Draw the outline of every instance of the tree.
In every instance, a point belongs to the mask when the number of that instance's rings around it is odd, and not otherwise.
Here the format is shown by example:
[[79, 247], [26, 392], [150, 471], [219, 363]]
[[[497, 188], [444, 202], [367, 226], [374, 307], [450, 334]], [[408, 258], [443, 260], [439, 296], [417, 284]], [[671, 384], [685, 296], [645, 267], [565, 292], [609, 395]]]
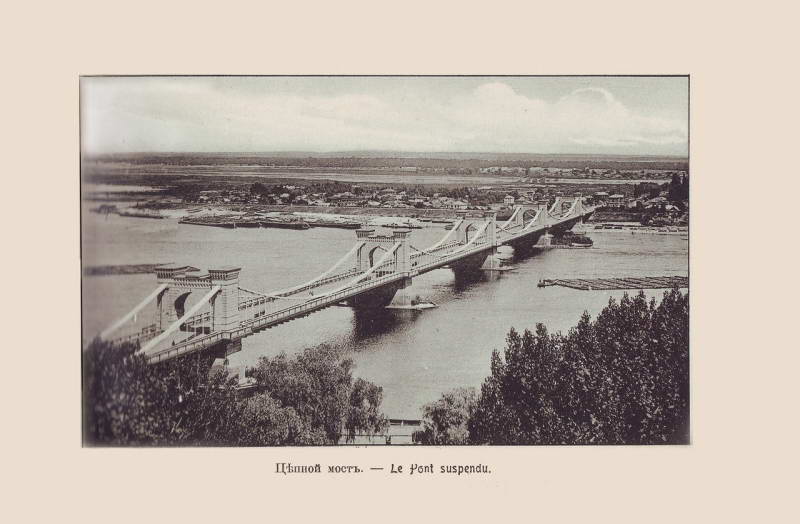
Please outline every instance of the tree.
[[469, 441], [473, 443], [508, 444], [584, 444], [591, 443], [624, 444], [681, 443], [688, 440], [689, 391], [688, 372], [688, 296], [673, 290], [666, 293], [657, 308], [653, 299], [648, 303], [643, 292], [632, 299], [626, 294], [618, 304], [612, 299], [593, 323], [585, 312], [579, 322], [566, 336], [549, 334], [543, 325], [538, 323], [535, 334], [527, 330], [521, 335], [512, 329], [508, 334], [504, 355], [494, 350], [491, 362], [491, 375], [485, 380], [475, 409], [468, 422]]
[[675, 202], [689, 199], [689, 185], [688, 176], [674, 173], [670, 182], [668, 192], [668, 196], [669, 200]]
[[352, 442], [357, 434], [363, 432], [371, 435], [383, 432], [388, 426], [388, 421], [379, 409], [382, 401], [382, 388], [359, 377], [351, 389], [347, 416], [345, 421], [346, 435], [347, 440]]
[[308, 427], [307, 422], [301, 418], [293, 408], [282, 407], [280, 403], [267, 394], [260, 393], [246, 399], [240, 404], [241, 412], [237, 418], [234, 434], [231, 443], [241, 446], [280, 445], [322, 445], [327, 443], [324, 432], [321, 428]]
[[133, 343], [114, 348], [95, 339], [83, 354], [84, 433], [88, 442], [123, 445], [158, 442], [160, 436], [168, 434], [174, 423], [172, 415], [167, 409], [168, 385], [149, 372], [144, 357], [135, 355], [136, 347]]
[[252, 374], [262, 390], [266, 392], [283, 406], [293, 408], [308, 428], [322, 428], [327, 444], [335, 444], [343, 434], [350, 439], [359, 432], [374, 434], [383, 431], [389, 422], [378, 410], [382, 399], [382, 388], [359, 378], [353, 385], [352, 369], [354, 364], [348, 359], [342, 359], [340, 351], [327, 346], [305, 350], [291, 360], [283, 353], [271, 359], [262, 358]]
[[284, 353], [273, 359], [262, 359], [252, 373], [257, 379], [257, 388], [247, 394], [236, 389], [236, 379], [224, 371], [209, 373], [213, 358], [212, 354], [198, 353], [154, 365], [148, 364], [145, 357], [136, 354], [137, 346], [127, 345], [116, 348], [96, 339], [83, 354], [84, 390], [84, 433], [86, 443], [108, 445], [317, 445], [338, 443], [345, 426], [350, 438], [358, 432], [380, 433], [389, 424], [380, 410], [383, 389], [360, 378], [353, 383], [351, 360], [342, 359], [339, 352], [329, 348], [309, 349], [290, 359]]
[[468, 444], [468, 435], [467, 422], [474, 412], [477, 404], [477, 391], [473, 388], [458, 388], [442, 395], [440, 399], [423, 407], [423, 430], [415, 434], [415, 440], [423, 444], [436, 445], [449, 445]]
[[236, 414], [236, 398], [232, 379], [225, 374], [208, 375], [211, 363], [210, 356], [194, 355], [157, 365], [149, 365], [144, 356], [136, 354], [137, 346], [130, 344], [115, 347], [96, 339], [83, 354], [84, 388], [84, 421], [85, 437], [88, 443], [117, 445], [222, 444], [230, 437]]
[[257, 196], [268, 194], [270, 193], [270, 188], [259, 182], [257, 182], [252, 185], [250, 189], [250, 193]]

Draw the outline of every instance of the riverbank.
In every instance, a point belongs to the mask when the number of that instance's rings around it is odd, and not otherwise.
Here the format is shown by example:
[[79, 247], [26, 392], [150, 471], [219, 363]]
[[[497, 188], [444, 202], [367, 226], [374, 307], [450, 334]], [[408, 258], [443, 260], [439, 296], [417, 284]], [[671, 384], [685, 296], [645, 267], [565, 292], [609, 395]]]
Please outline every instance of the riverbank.
[[[157, 206], [141, 206], [119, 207], [115, 205], [105, 205], [93, 208], [89, 211], [103, 215], [113, 214], [125, 217], [146, 218], [165, 218], [178, 219], [181, 224], [210, 226], [226, 228], [243, 227], [286, 227], [296, 229], [305, 229], [316, 227], [354, 229], [364, 226], [402, 226], [414, 229], [424, 226], [424, 223], [437, 224], [448, 224], [457, 218], [454, 210], [435, 209], [381, 208], [257, 205], [210, 205], [161, 204]], [[384, 223], [374, 223], [380, 219], [384, 219]]]
[[679, 235], [689, 236], [689, 229], [685, 226], [663, 226], [659, 227], [653, 226], [645, 226], [629, 224], [599, 223], [601, 224], [586, 224], [583, 226], [587, 232], [626, 232], [642, 234], [656, 234]]
[[258, 204], [236, 205], [223, 205], [203, 206], [179, 204], [174, 204], [165, 209], [174, 210], [184, 210], [186, 214], [203, 213], [268, 213], [322, 215], [336, 215], [356, 217], [403, 217], [425, 219], [456, 219], [456, 210], [448, 209], [393, 208], [387, 207], [361, 207], [339, 206], [267, 205]]

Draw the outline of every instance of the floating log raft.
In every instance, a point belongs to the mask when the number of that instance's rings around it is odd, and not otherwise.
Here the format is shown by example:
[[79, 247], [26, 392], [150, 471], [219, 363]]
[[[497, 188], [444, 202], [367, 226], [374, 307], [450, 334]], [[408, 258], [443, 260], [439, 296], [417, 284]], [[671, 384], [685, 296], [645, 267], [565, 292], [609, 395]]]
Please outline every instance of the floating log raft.
[[547, 279], [539, 281], [539, 287], [556, 286], [561, 286], [581, 290], [617, 290], [640, 289], [689, 288], [689, 281], [688, 277], [680, 276], [661, 276], [659, 277], [637, 277], [615, 278], [571, 279]]

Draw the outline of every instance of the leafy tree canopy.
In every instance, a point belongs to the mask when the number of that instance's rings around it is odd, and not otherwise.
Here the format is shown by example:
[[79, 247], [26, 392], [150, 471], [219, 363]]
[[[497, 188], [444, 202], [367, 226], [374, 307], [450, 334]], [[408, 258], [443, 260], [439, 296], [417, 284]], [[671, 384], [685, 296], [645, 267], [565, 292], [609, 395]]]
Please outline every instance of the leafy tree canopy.
[[632, 298], [626, 294], [618, 304], [613, 298], [593, 322], [585, 312], [578, 324], [566, 334], [550, 334], [542, 324], [537, 324], [535, 332], [525, 331], [521, 334], [513, 329], [508, 334], [504, 353], [494, 351], [491, 358], [491, 372], [482, 385], [480, 394], [474, 401], [468, 391], [460, 390], [443, 395], [440, 400], [424, 408], [424, 431], [417, 436], [427, 444], [638, 444], [683, 443], [688, 442], [689, 400], [689, 297], [677, 290], [666, 292], [658, 306], [653, 299], [648, 302], [643, 292]]
[[389, 423], [380, 411], [382, 388], [362, 379], [352, 380], [352, 361], [341, 359], [339, 353], [329, 348], [310, 349], [291, 359], [284, 354], [272, 359], [262, 359], [253, 373], [258, 385], [246, 394], [236, 388], [236, 381], [225, 372], [209, 373], [212, 356], [198, 354], [150, 366], [133, 345], [114, 347], [96, 340], [84, 353], [84, 432], [87, 443], [106, 445], [317, 445], [337, 443], [341, 435], [351, 438], [358, 433], [380, 433]]

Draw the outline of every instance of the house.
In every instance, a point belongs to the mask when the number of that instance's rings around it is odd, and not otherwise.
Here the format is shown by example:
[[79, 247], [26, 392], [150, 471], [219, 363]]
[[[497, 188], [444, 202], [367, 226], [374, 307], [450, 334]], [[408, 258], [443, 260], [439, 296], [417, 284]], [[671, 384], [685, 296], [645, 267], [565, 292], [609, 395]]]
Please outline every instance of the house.
[[464, 210], [468, 208], [469, 204], [465, 202], [458, 200], [451, 200], [444, 203], [444, 207], [448, 209], [455, 209]]
[[505, 206], [510, 206], [514, 205], [515, 201], [515, 200], [514, 196], [510, 195], [506, 195], [504, 198], [503, 202]]
[[608, 207], [620, 208], [625, 206], [624, 195], [620, 194], [615, 194], [608, 197], [608, 204], [607, 202]]

